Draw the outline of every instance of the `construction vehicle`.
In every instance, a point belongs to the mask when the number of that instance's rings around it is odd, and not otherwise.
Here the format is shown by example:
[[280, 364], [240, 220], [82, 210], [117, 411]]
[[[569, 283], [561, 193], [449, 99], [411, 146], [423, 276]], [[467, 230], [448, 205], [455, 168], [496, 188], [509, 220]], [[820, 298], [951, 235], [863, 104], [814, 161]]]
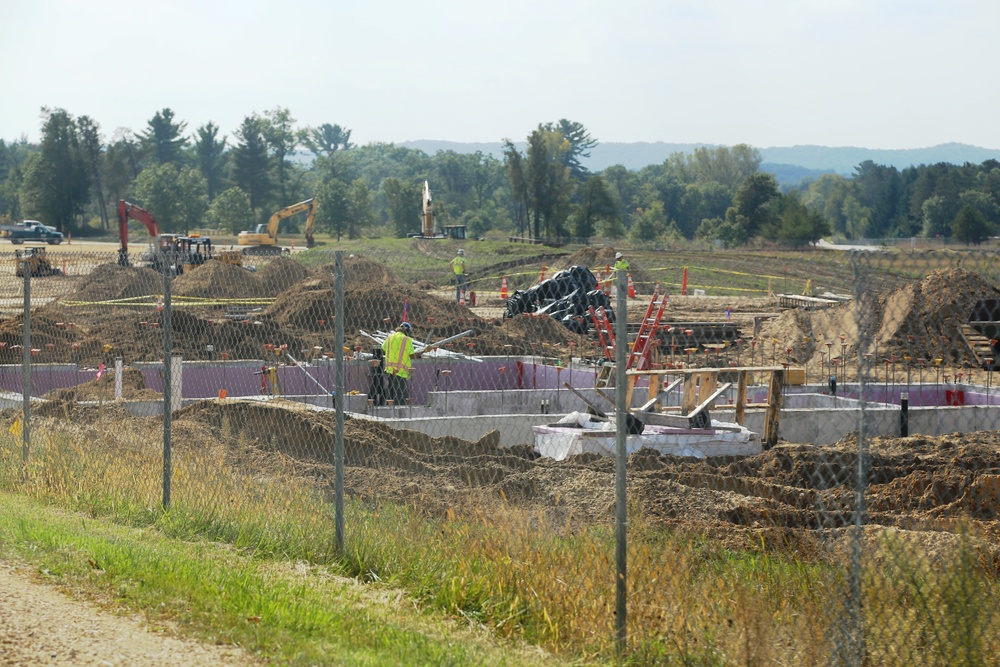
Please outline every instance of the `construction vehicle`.
[[120, 246], [118, 258], [118, 264], [123, 267], [130, 266], [128, 255], [128, 219], [134, 219], [143, 223], [152, 237], [157, 240], [160, 235], [159, 226], [152, 214], [140, 207], [124, 200], [120, 200], [117, 207], [118, 222], [119, 226]]
[[302, 212], [307, 212], [306, 231], [307, 248], [313, 246], [312, 235], [316, 213], [316, 198], [311, 198], [286, 207], [272, 214], [267, 224], [259, 224], [253, 232], [243, 231], [238, 234], [238, 245], [243, 246], [242, 253], [246, 255], [277, 255], [287, 251], [283, 250], [278, 244], [278, 229], [280, 221]]
[[170, 261], [171, 276], [178, 276], [183, 274], [185, 266], [200, 266], [214, 257], [214, 251], [211, 239], [194, 235], [189, 236], [170, 233], [164, 233], [159, 236], [158, 250], [152, 248], [142, 255], [142, 265], [162, 273], [164, 260]]
[[19, 245], [27, 241], [32, 242], [43, 242], [52, 245], [58, 245], [63, 241], [64, 235], [54, 228], [34, 220], [26, 220], [16, 225], [2, 228], [4, 236], [10, 240], [12, 244]]
[[23, 278], [27, 274], [33, 277], [63, 275], [60, 270], [52, 266], [46, 255], [46, 249], [43, 247], [34, 247], [15, 251], [16, 271], [16, 276]]
[[422, 202], [422, 219], [421, 232], [418, 234], [410, 234], [414, 237], [432, 239], [440, 239], [449, 238], [458, 240], [462, 240], [466, 239], [466, 225], [447, 225], [442, 227], [442, 231], [439, 233], [436, 228], [435, 217], [429, 184], [426, 180], [423, 187]]

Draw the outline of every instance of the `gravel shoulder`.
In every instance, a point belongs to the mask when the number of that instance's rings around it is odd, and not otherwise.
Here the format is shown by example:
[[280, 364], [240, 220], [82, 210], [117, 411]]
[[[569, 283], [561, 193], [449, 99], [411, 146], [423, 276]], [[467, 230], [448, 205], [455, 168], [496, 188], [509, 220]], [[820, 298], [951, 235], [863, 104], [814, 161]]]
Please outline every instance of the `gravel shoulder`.
[[114, 615], [88, 603], [70, 598], [51, 587], [33, 580], [30, 567], [0, 561], [0, 667], [32, 667], [46, 665], [159, 667], [203, 666], [218, 667], [254, 665], [258, 663], [239, 648], [207, 645], [169, 635], [149, 632], [137, 616], [126, 617]]

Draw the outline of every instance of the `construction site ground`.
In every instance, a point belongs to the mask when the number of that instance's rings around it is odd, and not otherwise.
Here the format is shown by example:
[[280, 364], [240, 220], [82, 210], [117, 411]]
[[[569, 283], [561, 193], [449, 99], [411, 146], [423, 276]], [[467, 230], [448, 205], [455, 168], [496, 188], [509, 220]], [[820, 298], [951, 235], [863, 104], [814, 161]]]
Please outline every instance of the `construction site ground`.
[[[806, 559], [839, 559], [853, 515], [858, 451], [854, 435], [828, 446], [783, 443], [754, 457], [693, 459], [662, 456], [645, 449], [628, 458], [628, 491], [634, 507], [652, 523], [712, 536], [736, 548], [789, 550]], [[384, 423], [348, 418], [345, 425], [347, 494], [362, 499], [411, 503], [434, 515], [513, 503], [552, 519], [610, 524], [614, 519], [614, 460], [589, 454], [558, 462], [540, 458], [528, 447], [500, 449], [495, 431], [474, 443], [454, 438], [433, 438]], [[961, 316], [978, 300], [998, 293], [994, 284], [974, 271], [950, 268], [932, 271], [921, 280], [888, 282], [865, 299], [814, 310], [780, 310], [777, 296], [682, 296], [671, 291], [667, 322], [734, 322], [745, 338], [725, 353], [750, 353], [755, 323], [761, 322], [755, 343], [798, 364], [822, 369], [832, 354], [843, 360], [894, 354], [900, 362], [965, 373], [966, 381], [986, 382], [988, 372], [977, 367], [970, 351], [957, 342]], [[994, 556], [1000, 556], [1000, 433], [992, 431], [931, 437], [877, 438], [870, 442], [865, 536], [873, 547], [887, 529], [934, 557], [948, 552], [956, 539], [956, 525], [970, 526]], [[194, 299], [276, 297], [243, 322], [226, 319], [227, 306], [205, 304], [179, 307], [173, 317], [175, 348], [194, 359], [214, 340], [235, 358], [259, 358], [266, 344], [287, 341], [293, 350], [331, 345], [334, 286], [328, 264], [313, 270], [281, 257], [251, 273], [213, 261], [173, 281], [174, 295]], [[359, 332], [386, 328], [406, 307], [420, 337], [432, 339], [474, 330], [461, 349], [481, 354], [540, 353], [558, 357], [592, 348], [593, 343], [544, 318], [501, 319], [499, 295], [484, 294], [476, 308], [459, 306], [445, 281], [421, 286], [361, 257], [347, 260], [345, 325], [350, 346], [371, 345]], [[162, 359], [162, 339], [153, 324], [163, 321], [154, 299], [142, 308], [86, 305], [161, 293], [162, 277], [146, 269], [125, 269], [106, 262], [87, 271], [32, 282], [33, 303], [46, 303], [32, 313], [33, 340], [48, 360], [89, 363], [123, 354], [130, 362]], [[287, 401], [257, 402], [209, 400], [184, 408], [171, 421], [177, 447], [218, 454], [216, 459], [257, 476], [280, 470], [330, 492], [334, 415]], [[99, 395], [85, 387], [51, 395], [52, 402], [36, 411], [34, 430], [132, 431], [157, 444], [161, 418], [137, 418], [114, 406], [81, 407], [75, 399]], [[0, 301], [0, 363], [18, 364], [22, 322], [16, 293]], [[640, 318], [656, 281], [638, 272], [640, 296], [629, 303], [629, 321]], [[129, 373], [124, 397], [149, 397], [140, 377]], [[10, 429], [20, 413], [7, 410], [0, 427]], [[877, 333], [868, 340], [859, 340], [859, 322]], [[268, 429], [233, 429], [234, 424], [268, 424]], [[589, 259], [582, 255], [561, 260], [566, 266]], [[857, 365], [847, 364], [845, 379], [855, 378]], [[709, 253], [699, 260], [710, 263], [717, 254]]]

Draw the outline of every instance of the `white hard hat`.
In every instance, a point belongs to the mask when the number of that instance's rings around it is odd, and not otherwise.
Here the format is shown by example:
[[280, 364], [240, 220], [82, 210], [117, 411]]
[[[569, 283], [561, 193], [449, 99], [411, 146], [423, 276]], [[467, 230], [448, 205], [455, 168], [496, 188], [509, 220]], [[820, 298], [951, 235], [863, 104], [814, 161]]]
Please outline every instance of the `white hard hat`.
[[458, 252], [459, 255], [464, 255], [464, 251], [463, 249], [459, 249]]
[[617, 259], [621, 259], [623, 256], [621, 252], [617, 252], [615, 258]]

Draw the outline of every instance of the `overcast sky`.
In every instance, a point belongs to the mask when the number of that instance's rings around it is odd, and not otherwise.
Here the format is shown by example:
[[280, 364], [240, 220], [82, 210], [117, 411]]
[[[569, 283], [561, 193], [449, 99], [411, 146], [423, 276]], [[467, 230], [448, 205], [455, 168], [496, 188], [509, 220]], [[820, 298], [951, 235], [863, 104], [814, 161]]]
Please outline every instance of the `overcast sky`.
[[997, 0], [506, 0], [500, 2], [457, 0], [0, 0], [3, 34], [0, 43], [0, 138], [39, 140], [41, 107], [56, 107], [97, 120], [106, 138], [122, 127], [141, 132], [155, 112], [169, 106], [190, 132], [211, 120], [230, 136], [246, 115], [287, 107], [301, 127], [333, 122], [352, 130], [356, 144], [424, 139], [488, 142], [523, 138], [540, 123], [566, 118], [583, 123], [600, 142], [748, 143], [761, 148], [807, 144], [899, 149], [955, 142], [1000, 149], [1000, 59], [996, 54], [1000, 4]]

